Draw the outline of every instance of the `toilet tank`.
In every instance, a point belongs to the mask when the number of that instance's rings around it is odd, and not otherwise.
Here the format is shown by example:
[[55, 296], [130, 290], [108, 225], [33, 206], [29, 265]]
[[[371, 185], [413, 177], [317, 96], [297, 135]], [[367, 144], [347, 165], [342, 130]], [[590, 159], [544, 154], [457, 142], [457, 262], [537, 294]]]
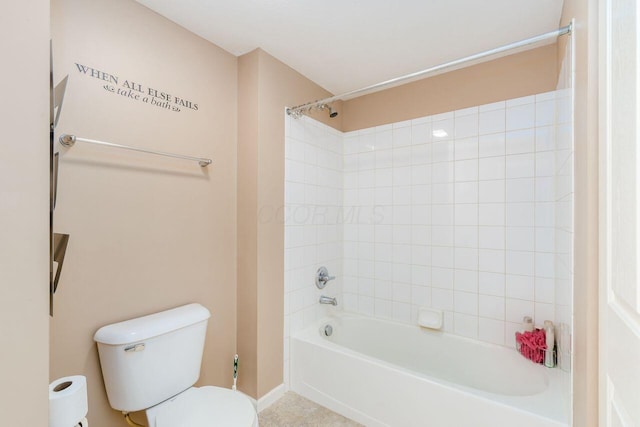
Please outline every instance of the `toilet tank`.
[[102, 372], [110, 406], [114, 409], [124, 412], [131, 412], [143, 410], [160, 403], [192, 386], [199, 378], [207, 324], [210, 312], [200, 304], [189, 304], [169, 310], [102, 327], [95, 334], [94, 339], [97, 343]]

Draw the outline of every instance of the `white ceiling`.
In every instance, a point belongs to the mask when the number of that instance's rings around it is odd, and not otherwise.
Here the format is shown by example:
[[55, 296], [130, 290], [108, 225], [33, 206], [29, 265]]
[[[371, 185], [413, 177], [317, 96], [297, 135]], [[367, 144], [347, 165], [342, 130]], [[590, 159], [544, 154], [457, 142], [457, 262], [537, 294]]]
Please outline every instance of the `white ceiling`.
[[142, 4], [235, 55], [240, 55], [260, 47], [332, 93], [337, 94], [352, 90], [556, 29], [559, 24], [563, 0], [178, 0], [136, 0]]

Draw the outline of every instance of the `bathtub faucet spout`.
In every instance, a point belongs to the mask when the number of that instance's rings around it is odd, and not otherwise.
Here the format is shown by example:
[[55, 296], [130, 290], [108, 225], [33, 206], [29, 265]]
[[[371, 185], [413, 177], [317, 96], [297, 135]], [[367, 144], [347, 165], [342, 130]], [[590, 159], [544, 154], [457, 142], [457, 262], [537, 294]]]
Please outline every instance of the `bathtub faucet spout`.
[[336, 306], [338, 305], [337, 300], [336, 298], [328, 297], [323, 295], [323, 296], [320, 297], [319, 302], [321, 304], [330, 304]]

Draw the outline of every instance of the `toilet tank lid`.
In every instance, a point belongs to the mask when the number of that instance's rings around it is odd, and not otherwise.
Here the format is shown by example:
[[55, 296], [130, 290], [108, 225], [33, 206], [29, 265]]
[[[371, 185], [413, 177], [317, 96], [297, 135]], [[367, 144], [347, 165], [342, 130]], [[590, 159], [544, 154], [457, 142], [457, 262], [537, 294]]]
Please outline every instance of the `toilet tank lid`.
[[113, 345], [119, 345], [130, 344], [158, 336], [207, 320], [210, 316], [210, 311], [198, 303], [194, 303], [172, 309], [125, 321], [108, 325], [101, 328], [94, 334], [94, 341], [102, 344]]

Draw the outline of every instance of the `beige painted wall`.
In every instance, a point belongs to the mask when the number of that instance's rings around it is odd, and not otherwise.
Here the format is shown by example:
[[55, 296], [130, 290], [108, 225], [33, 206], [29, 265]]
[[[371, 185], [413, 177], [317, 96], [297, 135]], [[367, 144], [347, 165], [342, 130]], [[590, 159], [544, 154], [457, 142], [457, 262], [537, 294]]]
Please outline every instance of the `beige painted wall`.
[[238, 388], [252, 397], [257, 397], [257, 306], [257, 286], [258, 282], [257, 271], [257, 231], [258, 225], [256, 216], [257, 210], [258, 154], [258, 126], [259, 112], [257, 95], [259, 86], [259, 55], [257, 50], [239, 58], [238, 65], [238, 224], [237, 263], [238, 261], [237, 284], [237, 340], [238, 354], [242, 356], [242, 367], [238, 380]]
[[4, 426], [46, 426], [48, 422], [48, 356], [49, 352], [48, 331], [48, 254], [49, 96], [49, 2], [44, 0], [28, 0], [3, 4], [0, 31], [0, 49], [3, 65], [0, 91], [2, 98], [0, 105], [0, 120], [3, 125], [3, 140], [0, 146], [0, 234], [0, 336], [2, 337], [0, 361], [0, 377], [4, 386], [0, 391], [0, 423]]
[[[52, 29], [55, 53], [56, 81], [68, 73], [70, 78], [59, 130], [83, 137], [153, 149], [213, 158], [214, 163], [204, 170], [195, 163], [82, 144], [62, 151], [55, 230], [71, 235], [56, 301], [56, 312], [51, 322], [51, 379], [74, 373], [88, 376], [89, 414], [92, 427], [109, 427], [125, 425], [122, 415], [109, 407], [103, 385], [93, 333], [103, 325], [192, 302], [199, 302], [211, 311], [200, 384], [231, 386], [232, 359], [236, 349], [236, 242], [237, 58], [130, 0], [52, 0]], [[106, 82], [79, 73], [75, 61], [118, 76], [120, 85], [127, 79], [178, 96], [198, 103], [198, 111], [184, 108], [178, 113], [108, 92], [102, 87]]]
[[344, 114], [342, 131], [349, 131], [416, 118], [493, 102], [555, 90], [557, 81], [557, 44], [552, 44], [428, 78], [343, 102]]
[[[284, 108], [331, 95], [303, 76], [265, 52], [258, 49], [239, 58], [239, 144], [238, 167], [239, 175], [238, 200], [239, 211], [238, 226], [239, 247], [238, 270], [238, 347], [241, 354], [249, 353], [255, 366], [246, 367], [247, 361], [242, 365], [250, 372], [256, 372], [256, 377], [249, 376], [239, 379], [240, 388], [253, 397], [261, 397], [283, 382], [283, 367], [284, 233], [283, 217], [277, 213], [284, 205]], [[334, 119], [329, 119], [327, 114], [322, 112], [313, 116], [337, 128], [341, 126], [341, 115]], [[247, 319], [242, 319], [246, 299], [252, 307], [254, 296], [257, 310], [255, 319], [250, 312]], [[339, 103], [335, 106], [341, 112]]]
[[[567, 25], [574, 17], [576, 21], [572, 36], [575, 40], [575, 109], [574, 113], [575, 165], [575, 231], [574, 254], [574, 336], [573, 340], [574, 368], [574, 426], [589, 427], [598, 425], [598, 206], [598, 0], [565, 0], [562, 16], [561, 25]], [[562, 44], [559, 53], [559, 63], [563, 59], [561, 55], [565, 50]], [[560, 43], [566, 43], [569, 39], [563, 38]]]

